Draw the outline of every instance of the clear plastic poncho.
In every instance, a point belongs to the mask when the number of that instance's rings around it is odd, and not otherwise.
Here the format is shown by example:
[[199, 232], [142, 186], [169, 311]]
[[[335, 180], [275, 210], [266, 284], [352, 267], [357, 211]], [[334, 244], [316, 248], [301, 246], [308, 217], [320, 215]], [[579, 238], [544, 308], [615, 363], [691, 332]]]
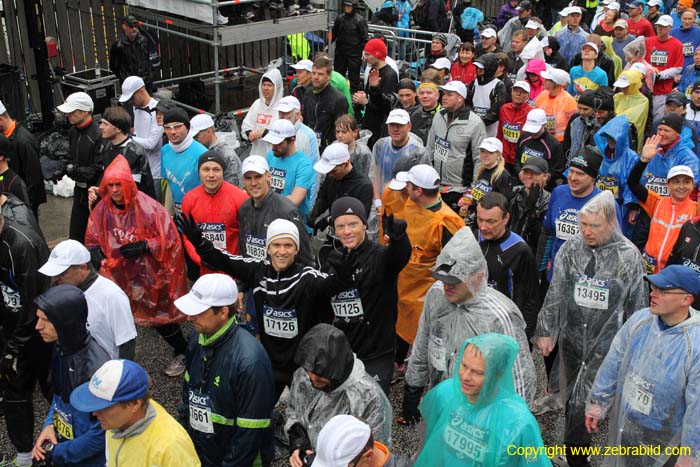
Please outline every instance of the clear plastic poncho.
[[463, 226], [445, 246], [437, 259], [436, 268], [448, 264], [452, 266], [450, 273], [468, 284], [474, 297], [460, 304], [451, 304], [445, 297], [442, 282], [438, 281], [430, 288], [426, 296], [417, 334], [408, 363], [406, 381], [410, 386], [431, 388], [443, 381], [452, 377], [452, 371], [459, 355], [459, 350], [465, 340], [489, 332], [495, 332], [509, 335], [515, 339], [519, 346], [518, 355], [513, 368], [513, 377], [516, 392], [529, 402], [534, 399], [537, 379], [534, 364], [525, 333], [525, 322], [519, 309], [509, 298], [487, 285], [488, 273], [487, 266], [480, 247], [469, 228]]
[[[364, 365], [353, 353], [347, 339], [342, 331], [328, 324], [319, 324], [310, 329], [300, 342], [296, 354], [295, 361], [300, 367], [294, 373], [289, 396], [289, 403], [286, 412], [285, 432], [298, 422], [305, 428], [312, 446], [316, 446], [318, 434], [325, 424], [335, 415], [344, 414], [352, 415], [362, 420], [371, 427], [375, 439], [391, 447], [391, 435], [392, 413], [391, 404], [376, 380], [365, 371]], [[330, 380], [330, 385], [324, 390], [314, 389], [305, 370]]]
[[649, 309], [640, 310], [629, 319], [615, 337], [595, 379], [586, 408], [587, 413], [595, 407], [600, 411], [600, 421], [610, 412], [607, 446], [646, 446], [659, 447], [658, 451], [634, 457], [603, 457], [604, 465], [657, 467], [664, 465], [668, 458], [664, 451], [665, 447], [687, 446], [693, 451], [689, 459], [681, 459], [674, 465], [687, 466], [700, 466], [700, 425], [697, 420], [700, 413], [700, 316], [697, 311], [690, 308], [691, 317], [673, 327], [662, 329], [660, 317], [650, 314]]
[[[99, 272], [117, 284], [128, 295], [135, 323], [141, 326], [154, 326], [183, 321], [187, 318], [173, 305], [175, 299], [187, 293], [184, 259], [181, 241], [173, 220], [159, 203], [137, 189], [127, 160], [119, 154], [105, 170], [99, 190], [101, 198], [91, 213], [86, 230], [85, 244], [88, 249], [99, 247], [105, 256]], [[135, 258], [123, 258], [120, 249], [121, 245], [146, 240], [149, 251]], [[107, 183], [120, 181], [124, 197], [124, 209], [119, 209], [113, 202], [108, 192]]]
[[[426, 422], [426, 436], [423, 448], [415, 463], [415, 467], [432, 466], [551, 466], [551, 462], [545, 453], [538, 424], [524, 400], [515, 393], [511, 369], [518, 353], [518, 344], [512, 337], [494, 333], [486, 333], [466, 340], [459, 350], [452, 377], [432, 389], [423, 399], [420, 405], [420, 411]], [[485, 359], [485, 371], [483, 385], [476, 402], [472, 404], [462, 391], [459, 370], [465, 351], [475, 351], [470, 345], [475, 346]]]
[[591, 238], [597, 246], [591, 248], [584, 238], [585, 228], [580, 228], [579, 234], [565, 243], [556, 256], [552, 280], [538, 319], [536, 336], [549, 336], [559, 347], [556, 361], [550, 374], [550, 391], [558, 394], [561, 404], [567, 408], [564, 442], [584, 445], [590, 442], [590, 437], [585, 428], [584, 408], [590, 387], [615, 335], [626, 320], [636, 311], [646, 306], [648, 302], [647, 287], [643, 279], [645, 272], [640, 252], [621, 232], [616, 213], [616, 202], [610, 192], [604, 191], [588, 201], [579, 212], [579, 224], [583, 218], [592, 224], [608, 224]]

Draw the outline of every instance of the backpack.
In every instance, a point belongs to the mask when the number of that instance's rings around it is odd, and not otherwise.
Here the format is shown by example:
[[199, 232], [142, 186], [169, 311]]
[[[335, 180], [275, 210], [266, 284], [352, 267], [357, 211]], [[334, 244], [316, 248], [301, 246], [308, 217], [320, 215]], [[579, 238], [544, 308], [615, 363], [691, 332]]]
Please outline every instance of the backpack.
[[460, 17], [460, 21], [462, 28], [466, 31], [472, 31], [477, 28], [478, 23], [482, 22], [484, 20], [484, 16], [482, 12], [475, 8], [469, 7], [465, 8]]

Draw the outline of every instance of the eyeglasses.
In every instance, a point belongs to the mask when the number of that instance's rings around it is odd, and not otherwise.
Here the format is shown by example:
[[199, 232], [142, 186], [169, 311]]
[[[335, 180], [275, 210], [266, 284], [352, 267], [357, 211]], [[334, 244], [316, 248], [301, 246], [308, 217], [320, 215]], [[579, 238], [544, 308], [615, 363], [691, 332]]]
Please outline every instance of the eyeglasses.
[[676, 292], [674, 292], [670, 291], [675, 289], [662, 289], [653, 285], [650, 284], [650, 291], [656, 291], [661, 295], [689, 295], [689, 292], [684, 291]]

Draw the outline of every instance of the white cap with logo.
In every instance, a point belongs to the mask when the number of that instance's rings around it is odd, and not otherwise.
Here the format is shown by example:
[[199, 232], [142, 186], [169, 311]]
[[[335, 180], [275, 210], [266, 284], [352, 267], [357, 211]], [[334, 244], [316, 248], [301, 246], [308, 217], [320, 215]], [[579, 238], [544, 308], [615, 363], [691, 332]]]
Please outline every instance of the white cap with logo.
[[328, 146], [323, 152], [320, 159], [313, 166], [314, 170], [322, 174], [326, 174], [332, 171], [336, 166], [344, 163], [350, 161], [350, 154], [347, 145], [343, 143], [336, 142]]
[[94, 104], [91, 97], [87, 93], [81, 92], [76, 92], [68, 96], [63, 104], [58, 106], [57, 109], [61, 112], [65, 114], [79, 110], [88, 112], [92, 112], [94, 108]]
[[629, 80], [627, 76], [622, 76], [616, 80], [613, 84], [614, 89], [615, 88], [625, 88], [629, 86], [630, 84]]
[[530, 85], [527, 81], [521, 80], [523, 81], [517, 81], [513, 84], [512, 88], [518, 88], [524, 90], [529, 94], [531, 90]]
[[426, 189], [434, 189], [440, 187], [440, 177], [437, 171], [432, 166], [425, 164], [417, 164], [408, 171], [407, 177], [407, 181], [418, 187]]
[[444, 57], [440, 57], [429, 67], [439, 70], [443, 69], [448, 70], [450, 70], [452, 66], [452, 63], [448, 58]]
[[304, 70], [310, 72], [312, 71], [313, 64], [312, 60], [304, 59], [291, 66], [293, 69], [298, 70]]
[[49, 277], [54, 277], [59, 275], [66, 271], [70, 266], [86, 264], [90, 262], [91, 258], [88, 249], [81, 243], [75, 240], [70, 239], [61, 242], [54, 247], [46, 263], [37, 270], [42, 274]]
[[242, 165], [242, 175], [250, 171], [263, 175], [271, 170], [267, 161], [264, 157], [257, 155], [251, 155], [243, 160]]
[[540, 24], [537, 22], [531, 19], [526, 23], [525, 28], [526, 29], [534, 29], [538, 30], [540, 28]]
[[664, 15], [660, 16], [656, 23], [656, 26], [673, 26], [673, 19], [671, 16], [667, 15]]
[[296, 136], [296, 131], [294, 125], [289, 121], [285, 119], [280, 119], [273, 122], [263, 138], [263, 140], [272, 144], [278, 144], [288, 138]]
[[145, 87], [145, 83], [141, 77], [137, 76], [129, 76], [123, 81], [121, 88], [122, 93], [119, 98], [119, 102], [124, 103], [131, 99], [134, 93]]
[[370, 438], [371, 430], [367, 424], [350, 415], [336, 415], [325, 424], [319, 433], [316, 445], [316, 456], [310, 467], [347, 467], [353, 459], [362, 453]]
[[201, 131], [214, 127], [214, 122], [211, 116], [203, 113], [194, 116], [190, 121], [190, 129], [189, 131], [191, 135], [195, 136]]
[[228, 306], [233, 304], [237, 301], [238, 290], [235, 281], [228, 275], [216, 273], [202, 275], [193, 285], [189, 293], [175, 300], [174, 304], [182, 313], [188, 316], [195, 316], [200, 314], [212, 307]]
[[387, 124], [393, 123], [403, 125], [410, 123], [410, 116], [406, 110], [402, 109], [393, 109], [389, 114], [386, 121]]
[[522, 129], [523, 132], [534, 133], [539, 132], [546, 123], [547, 119], [545, 111], [541, 109], [535, 108], [528, 113], [526, 121]]
[[467, 90], [465, 84], [460, 81], [455, 81], [453, 80], [442, 86], [438, 87], [444, 91], [457, 92], [461, 96], [466, 99], [467, 94]]
[[567, 85], [570, 80], [570, 76], [566, 71], [555, 68], [548, 68], [541, 73], [541, 78], [550, 80], [554, 82], [559, 85]]
[[492, 28], [486, 28], [481, 32], [480, 36], [483, 37], [489, 38], [493, 38], [497, 37], [497, 35], [496, 31]]
[[493, 137], [488, 137], [483, 139], [478, 149], [483, 149], [489, 152], [503, 152], [503, 145], [501, 141], [497, 138]]
[[296, 97], [289, 95], [291, 96], [286, 96], [281, 99], [280, 100], [276, 109], [279, 112], [287, 113], [293, 110], [297, 110], [297, 111], [301, 110], [301, 106], [299, 101]]
[[679, 165], [672, 167], [669, 171], [667, 175], [667, 180], [669, 180], [676, 176], [683, 175], [694, 179], [694, 175], [692, 170], [689, 166], [683, 165]]

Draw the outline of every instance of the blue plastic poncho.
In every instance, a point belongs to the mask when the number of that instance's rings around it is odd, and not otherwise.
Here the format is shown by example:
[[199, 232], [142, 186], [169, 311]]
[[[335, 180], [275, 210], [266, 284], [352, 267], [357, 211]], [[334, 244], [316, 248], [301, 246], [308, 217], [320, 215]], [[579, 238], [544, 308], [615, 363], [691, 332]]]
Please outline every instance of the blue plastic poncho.
[[[544, 452], [543, 443], [537, 422], [523, 399], [515, 393], [512, 372], [512, 367], [518, 353], [518, 345], [512, 337], [495, 333], [487, 333], [466, 340], [461, 349], [452, 378], [442, 382], [426, 395], [420, 405], [420, 411], [426, 422], [426, 436], [423, 448], [415, 464], [416, 467], [429, 466], [551, 466], [551, 462]], [[482, 388], [475, 403], [471, 403], [462, 391], [459, 371], [466, 348], [470, 344], [476, 346], [485, 359], [485, 373]], [[524, 454], [526, 448], [529, 455]]]

